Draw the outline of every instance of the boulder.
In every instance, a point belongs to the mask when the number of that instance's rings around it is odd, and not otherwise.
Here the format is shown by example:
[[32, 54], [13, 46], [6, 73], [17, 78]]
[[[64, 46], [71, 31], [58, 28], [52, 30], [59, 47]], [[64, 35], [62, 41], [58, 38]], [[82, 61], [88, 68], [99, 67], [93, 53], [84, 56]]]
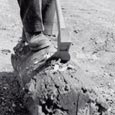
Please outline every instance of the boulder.
[[97, 97], [98, 94], [95, 90], [86, 88], [81, 79], [79, 79], [79, 75], [75, 66], [74, 65], [71, 60], [69, 62], [63, 63], [60, 59], [50, 58], [52, 54], [48, 54], [49, 49], [51, 52], [52, 48], [48, 48], [35, 52], [31, 52], [31, 51], [28, 46], [24, 44], [20, 46], [17, 45], [15, 48], [15, 52], [16, 53], [12, 54], [11, 60], [12, 58], [12, 64], [16, 73], [17, 73], [17, 78], [21, 87], [22, 91], [23, 92], [24, 92], [23, 100], [24, 104], [27, 108], [31, 115], [107, 115], [107, 108], [108, 108], [104, 100], [103, 102], [98, 95]]

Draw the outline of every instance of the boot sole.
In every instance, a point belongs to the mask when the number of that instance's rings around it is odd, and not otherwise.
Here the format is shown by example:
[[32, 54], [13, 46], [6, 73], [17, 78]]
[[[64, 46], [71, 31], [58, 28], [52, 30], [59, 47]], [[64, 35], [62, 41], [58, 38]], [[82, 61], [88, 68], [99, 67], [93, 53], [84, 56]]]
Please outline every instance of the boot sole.
[[[38, 46], [32, 46], [30, 43], [29, 46], [32, 51], [37, 51], [48, 47], [52, 44], [48, 41], [39, 41], [40, 45], [39, 43]], [[40, 44], [40, 42], [41, 42], [41, 43]]]

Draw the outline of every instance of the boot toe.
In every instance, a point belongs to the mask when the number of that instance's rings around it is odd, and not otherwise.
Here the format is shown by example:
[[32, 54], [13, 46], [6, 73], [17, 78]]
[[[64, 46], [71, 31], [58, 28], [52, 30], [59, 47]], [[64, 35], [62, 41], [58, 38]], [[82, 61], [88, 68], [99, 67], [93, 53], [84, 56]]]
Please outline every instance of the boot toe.
[[29, 44], [29, 46], [31, 50], [39, 50], [47, 47], [51, 45], [49, 44], [51, 44], [49, 40], [46, 36], [42, 34], [43, 35], [34, 36], [30, 39]]

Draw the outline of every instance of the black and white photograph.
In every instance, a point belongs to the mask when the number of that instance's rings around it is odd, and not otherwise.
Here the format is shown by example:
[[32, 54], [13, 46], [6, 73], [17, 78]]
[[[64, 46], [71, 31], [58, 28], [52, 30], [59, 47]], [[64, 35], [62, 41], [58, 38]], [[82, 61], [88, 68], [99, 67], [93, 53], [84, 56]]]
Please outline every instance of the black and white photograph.
[[0, 115], [115, 115], [115, 0], [0, 0]]

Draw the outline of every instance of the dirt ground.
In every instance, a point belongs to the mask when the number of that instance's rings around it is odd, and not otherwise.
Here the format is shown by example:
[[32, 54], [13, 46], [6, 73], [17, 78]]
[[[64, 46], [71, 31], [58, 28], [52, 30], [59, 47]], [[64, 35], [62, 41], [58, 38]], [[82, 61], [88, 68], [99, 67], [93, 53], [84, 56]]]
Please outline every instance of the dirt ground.
[[[71, 33], [71, 37], [73, 44], [70, 50], [71, 55], [71, 59], [74, 63], [79, 72], [79, 80], [81, 80], [86, 87], [91, 87], [95, 89], [102, 97], [104, 97], [109, 106], [109, 110], [110, 115], [115, 115], [115, 58], [115, 6], [115, 0], [62, 0], [62, 6], [67, 27]], [[0, 3], [0, 115], [23, 115], [27, 112], [23, 106], [20, 93], [19, 92], [19, 86], [15, 78], [16, 77], [12, 67], [10, 57], [13, 52], [13, 48], [17, 43], [21, 35], [21, 30], [22, 26], [21, 21], [19, 15], [19, 11], [18, 4], [13, 0], [1, 0]], [[91, 82], [87, 82], [89, 78]]]

